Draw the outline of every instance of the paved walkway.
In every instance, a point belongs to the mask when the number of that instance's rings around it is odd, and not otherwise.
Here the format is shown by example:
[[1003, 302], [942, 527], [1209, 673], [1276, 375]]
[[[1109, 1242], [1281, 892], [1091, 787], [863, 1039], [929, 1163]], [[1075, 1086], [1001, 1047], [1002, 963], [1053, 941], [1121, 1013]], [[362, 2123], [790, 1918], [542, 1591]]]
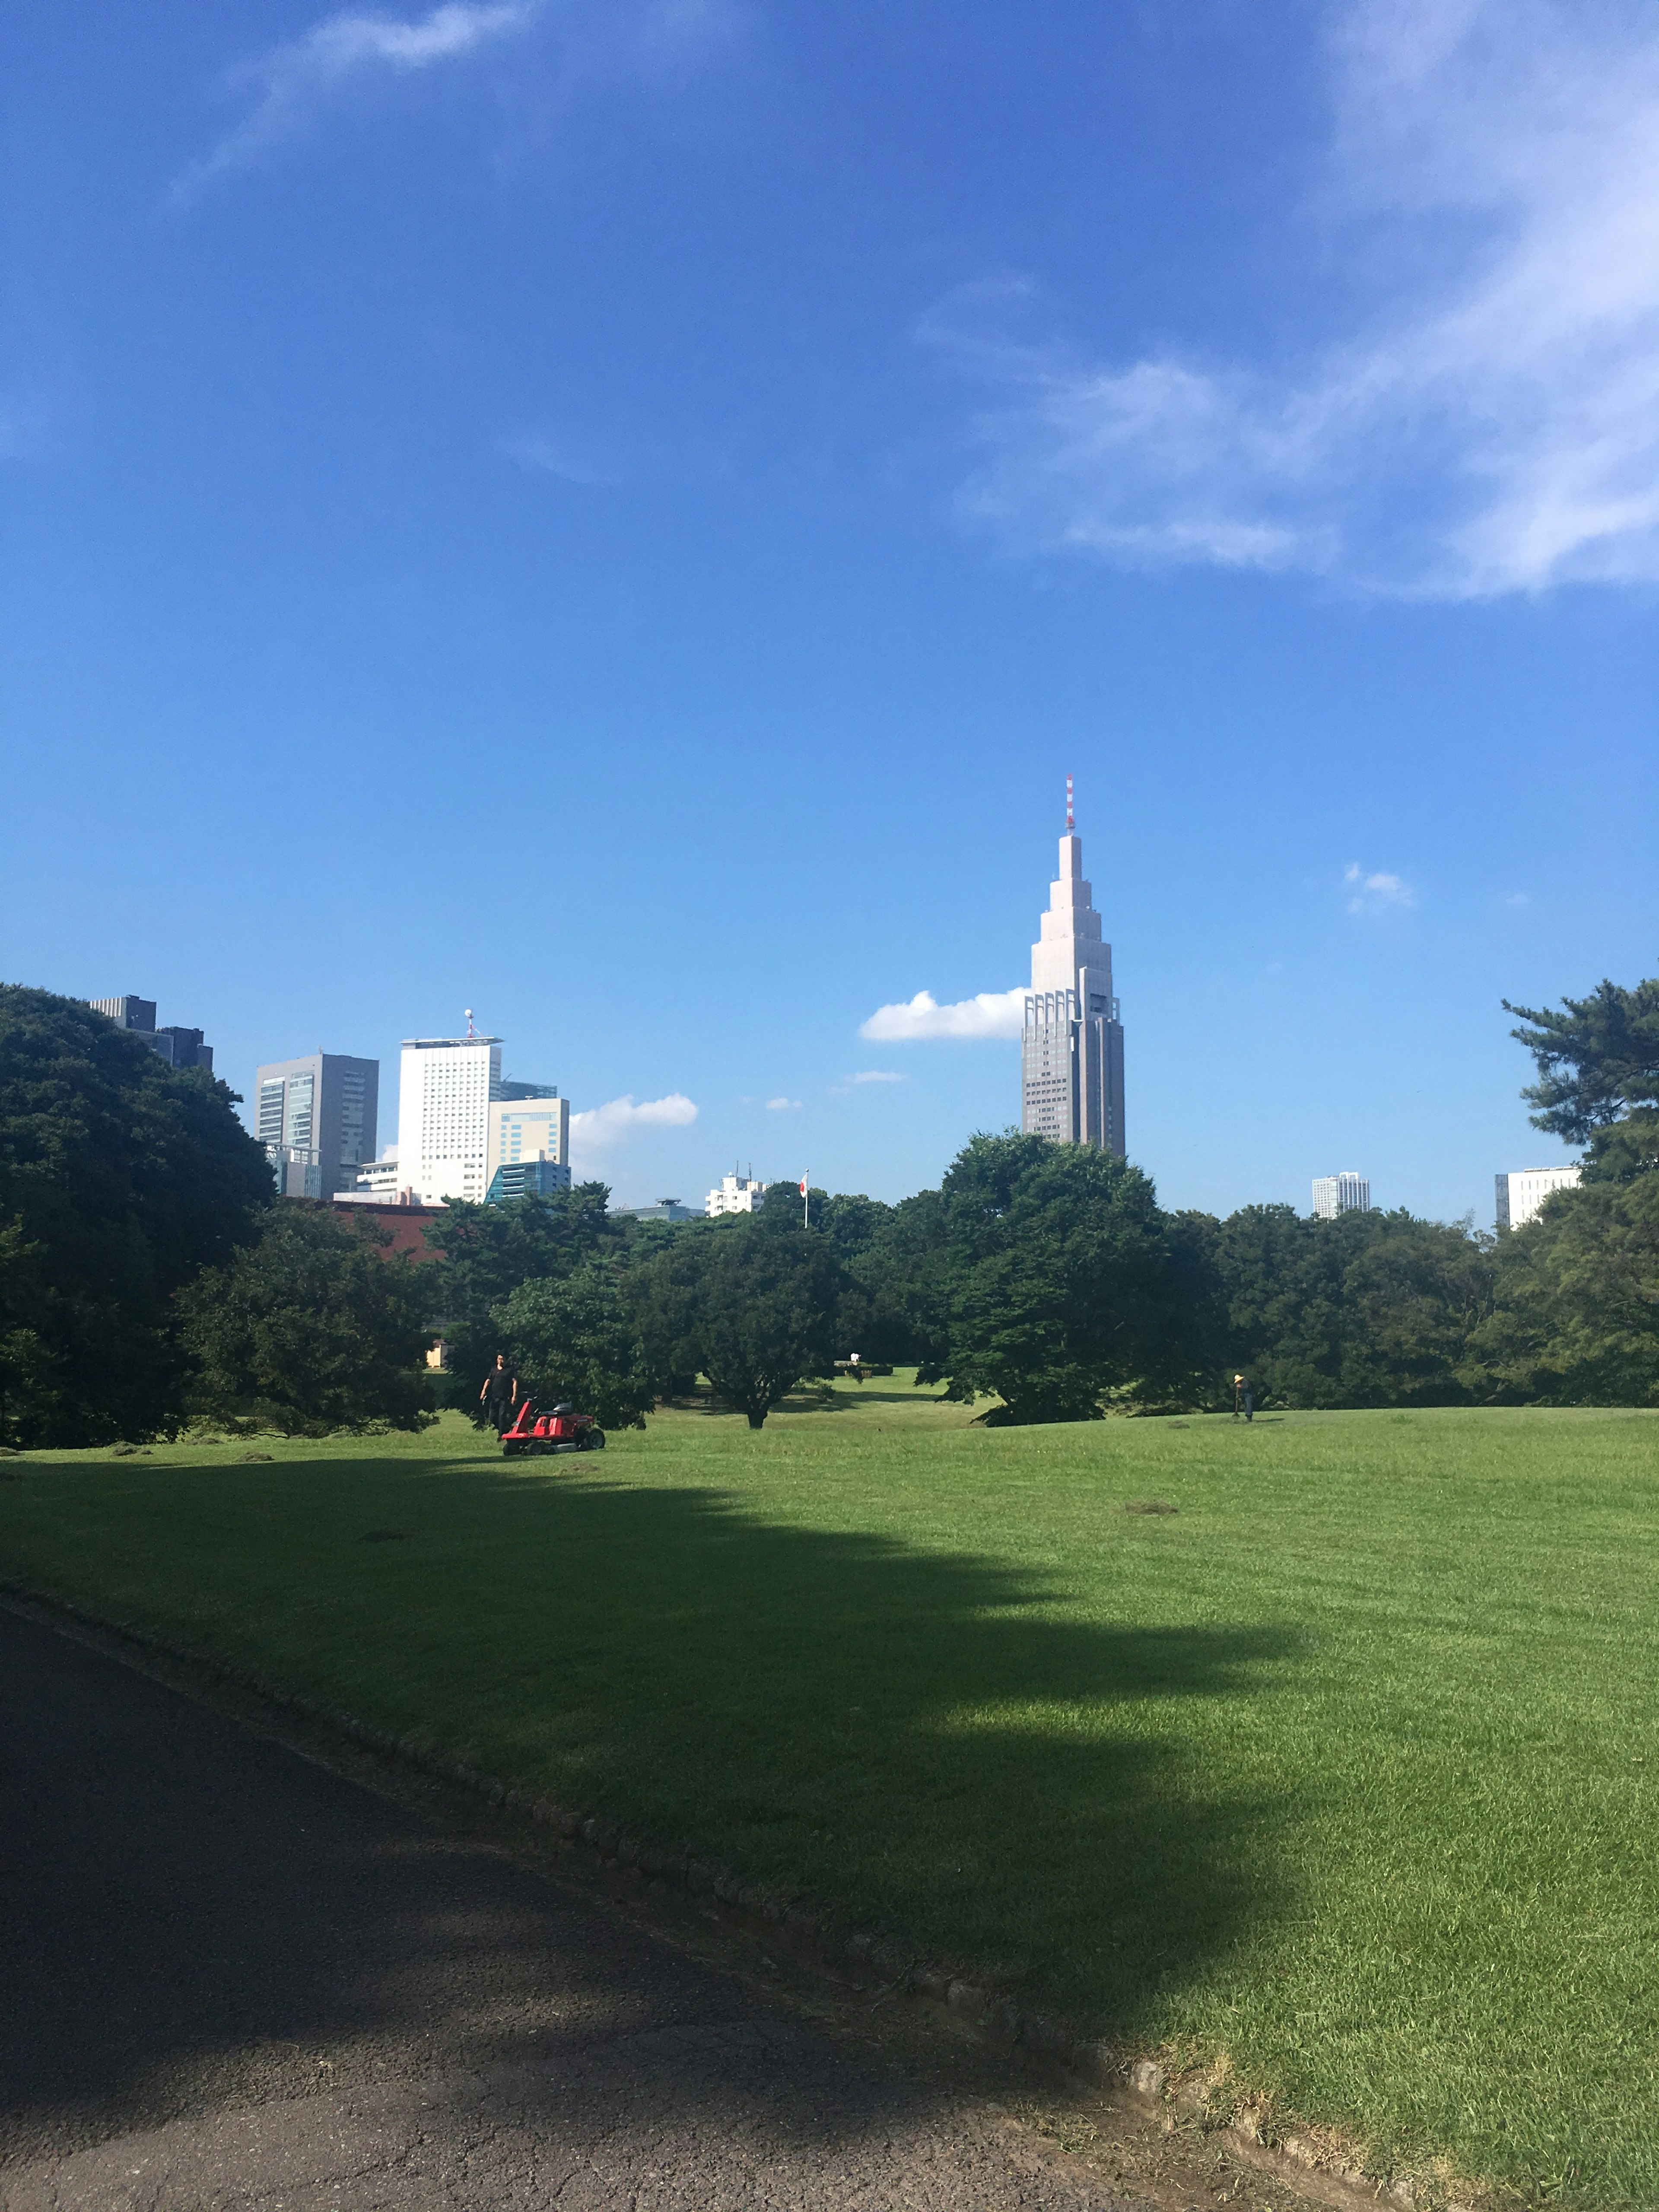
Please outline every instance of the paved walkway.
[[10, 2212], [460, 2212], [460, 2208], [647, 2212], [1126, 2212], [1128, 2202], [981, 2107], [911, 2085], [613, 1915], [414, 1816], [101, 1654], [0, 1608], [0, 2206]]

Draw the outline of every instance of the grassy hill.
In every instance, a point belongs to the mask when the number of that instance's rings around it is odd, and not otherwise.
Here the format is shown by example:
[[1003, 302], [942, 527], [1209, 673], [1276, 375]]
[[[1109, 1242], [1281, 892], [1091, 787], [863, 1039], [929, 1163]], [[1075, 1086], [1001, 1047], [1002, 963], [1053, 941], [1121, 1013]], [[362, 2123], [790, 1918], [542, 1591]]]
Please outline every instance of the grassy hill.
[[507, 1463], [455, 1415], [420, 1440], [268, 1445], [270, 1464], [241, 1464], [239, 1446], [158, 1448], [148, 1456], [33, 1455], [0, 1487], [0, 1571], [210, 1646], [403, 1733], [415, 1729], [480, 1765], [765, 1879], [792, 1882], [941, 1952], [981, 1960], [1101, 2031], [1210, 2063], [1393, 2156], [1437, 2154], [1533, 2197], [1598, 2208], [1659, 2203], [1659, 1415], [1529, 1411], [1310, 1414], [986, 1431], [899, 1380], [749, 1431], [739, 1418], [672, 1412], [594, 1458]]

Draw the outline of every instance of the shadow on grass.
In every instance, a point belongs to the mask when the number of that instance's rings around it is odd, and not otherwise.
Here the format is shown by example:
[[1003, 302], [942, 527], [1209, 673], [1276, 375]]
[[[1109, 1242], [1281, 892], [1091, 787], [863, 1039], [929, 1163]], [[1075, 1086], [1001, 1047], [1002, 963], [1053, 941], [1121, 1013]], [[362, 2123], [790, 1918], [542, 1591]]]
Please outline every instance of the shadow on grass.
[[1062, 1583], [981, 1557], [924, 1552], [887, 1538], [768, 1522], [712, 1491], [624, 1486], [482, 1468], [404, 1490], [398, 1522], [416, 1531], [384, 1577], [350, 1571], [352, 1618], [374, 1629], [376, 1673], [343, 1688], [499, 1770], [732, 1866], [750, 1881], [797, 1886], [941, 1950], [1030, 1976], [1105, 2023], [1141, 2026], [1160, 1998], [1282, 1903], [1276, 1802], [1230, 1788], [1224, 1725], [1194, 1711], [1254, 1688], [1294, 1644], [1281, 1626], [1126, 1626], [1076, 1619]]
[[[766, 1882], [796, 1889], [1054, 1999], [1098, 2028], [1157, 2036], [1175, 1999], [1287, 1903], [1280, 1802], [1241, 1789], [1224, 1759], [1231, 1696], [1254, 1693], [1295, 1648], [1282, 1629], [1118, 1626], [1066, 1617], [1064, 1583], [990, 1559], [765, 1521], [716, 1492], [362, 1458], [157, 1473], [129, 1523], [102, 1522], [100, 1580], [76, 1572], [78, 1595], [190, 1635], [209, 1620], [240, 1658], [368, 1717]], [[158, 2112], [198, 2099], [252, 2045], [417, 2029], [468, 1999], [455, 1979], [558, 1993], [643, 2020], [664, 2015], [607, 1977], [664, 1974], [635, 1939], [574, 1931], [566, 1906], [500, 1869], [478, 1880], [497, 1902], [474, 1912], [471, 1872], [408, 1835], [409, 1822], [283, 1753], [82, 1653], [37, 1712], [23, 1671], [14, 1672], [10, 1866], [27, 1869], [9, 1979], [29, 1998], [0, 2032], [26, 2110]], [[701, 1983], [683, 2002], [704, 2018], [713, 1999]]]

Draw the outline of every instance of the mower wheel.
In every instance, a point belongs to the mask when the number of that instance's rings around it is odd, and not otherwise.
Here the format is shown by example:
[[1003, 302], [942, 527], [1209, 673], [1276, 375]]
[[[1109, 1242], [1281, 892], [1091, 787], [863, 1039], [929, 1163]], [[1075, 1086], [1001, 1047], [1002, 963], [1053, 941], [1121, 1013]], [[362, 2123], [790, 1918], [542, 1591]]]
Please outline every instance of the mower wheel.
[[587, 1432], [584, 1447], [588, 1449], [598, 1450], [604, 1449], [605, 1443], [605, 1431], [596, 1427]]

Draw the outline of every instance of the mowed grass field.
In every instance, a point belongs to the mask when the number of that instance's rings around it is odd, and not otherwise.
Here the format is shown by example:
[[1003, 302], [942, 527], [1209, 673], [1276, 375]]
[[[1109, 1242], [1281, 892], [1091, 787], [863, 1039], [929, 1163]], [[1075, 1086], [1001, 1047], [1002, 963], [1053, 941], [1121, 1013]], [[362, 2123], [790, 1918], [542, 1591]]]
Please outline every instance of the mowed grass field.
[[981, 1961], [1134, 2049], [1229, 2064], [1237, 2081], [1407, 2166], [1436, 2156], [1531, 2201], [1600, 2208], [1659, 2205], [1659, 1416], [1619, 1413], [1461, 1412], [1145, 1420], [990, 1431], [900, 1382], [749, 1430], [739, 1418], [669, 1413], [594, 1457], [508, 1462], [455, 1415], [421, 1439], [268, 1445], [270, 1464], [240, 1464], [241, 1445], [159, 1447], [148, 1457], [34, 1454], [0, 1480], [0, 1571], [179, 1637], [763, 1881], [791, 1883], [940, 1953]]

